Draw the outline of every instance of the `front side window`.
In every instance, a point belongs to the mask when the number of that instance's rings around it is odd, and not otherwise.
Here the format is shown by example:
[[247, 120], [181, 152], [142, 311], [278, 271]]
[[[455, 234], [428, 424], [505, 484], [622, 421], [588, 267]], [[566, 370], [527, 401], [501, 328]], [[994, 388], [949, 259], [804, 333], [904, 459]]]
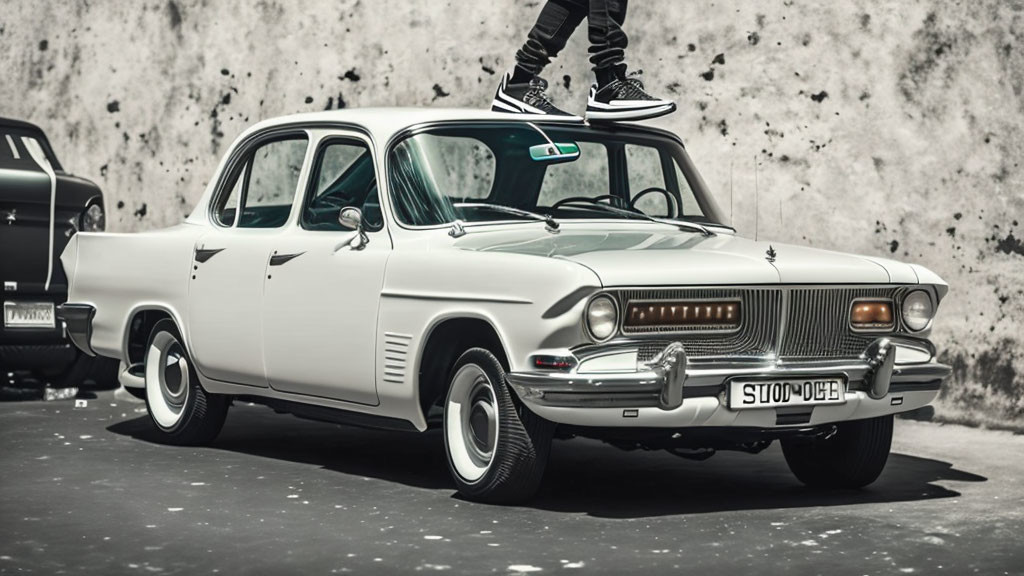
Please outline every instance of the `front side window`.
[[[705, 223], [722, 222], [709, 194], [696, 174], [683, 148], [674, 140], [654, 135], [571, 126], [515, 123], [440, 125], [400, 140], [387, 154], [387, 171], [395, 214], [400, 224], [411, 226], [439, 226], [458, 221], [470, 223], [533, 221], [549, 216], [559, 220], [644, 220], [648, 217], [680, 218]], [[553, 154], [556, 148], [570, 153]], [[579, 148], [575, 160], [571, 151]]]
[[301, 218], [301, 226], [308, 230], [331, 231], [343, 231], [338, 219], [341, 209], [354, 206], [362, 211], [364, 228], [369, 231], [380, 230], [383, 226], [383, 218], [380, 206], [373, 158], [368, 147], [362, 141], [346, 139], [332, 139], [321, 145], [314, 162], [311, 183]]

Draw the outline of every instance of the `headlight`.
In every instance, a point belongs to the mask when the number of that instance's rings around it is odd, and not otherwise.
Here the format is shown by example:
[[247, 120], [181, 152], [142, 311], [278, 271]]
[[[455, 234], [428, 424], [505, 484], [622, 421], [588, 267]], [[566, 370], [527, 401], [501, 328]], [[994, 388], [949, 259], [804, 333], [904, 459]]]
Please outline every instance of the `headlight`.
[[617, 307], [614, 301], [611, 297], [602, 295], [595, 298], [588, 304], [586, 312], [586, 322], [587, 328], [591, 336], [597, 341], [604, 341], [612, 337], [615, 333], [617, 325]]
[[93, 204], [87, 208], [85, 212], [81, 216], [81, 223], [80, 230], [86, 232], [97, 232], [105, 230], [105, 217], [103, 209], [99, 204]]
[[907, 294], [902, 303], [902, 314], [904, 323], [909, 330], [916, 332], [921, 331], [927, 327], [933, 318], [934, 310], [931, 298], [928, 293], [922, 290], [916, 290]]

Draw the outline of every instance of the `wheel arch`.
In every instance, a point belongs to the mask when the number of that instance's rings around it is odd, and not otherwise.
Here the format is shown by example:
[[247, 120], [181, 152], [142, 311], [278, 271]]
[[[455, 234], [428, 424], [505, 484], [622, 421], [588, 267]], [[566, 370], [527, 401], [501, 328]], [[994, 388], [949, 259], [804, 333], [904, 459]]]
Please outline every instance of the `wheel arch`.
[[462, 312], [452, 312], [436, 317], [424, 332], [423, 343], [417, 355], [415, 369], [418, 406], [426, 419], [431, 408], [447, 391], [447, 376], [458, 357], [467, 349], [477, 347], [486, 349], [496, 356], [505, 371], [509, 370], [509, 353], [507, 345], [497, 324], [491, 317], [481, 313], [466, 311]]
[[191, 350], [189, 339], [181, 315], [172, 307], [158, 303], [143, 303], [133, 307], [126, 316], [123, 332], [122, 352], [125, 365], [129, 367], [142, 361], [145, 347], [153, 326], [162, 319], [170, 319], [175, 323], [187, 349]]

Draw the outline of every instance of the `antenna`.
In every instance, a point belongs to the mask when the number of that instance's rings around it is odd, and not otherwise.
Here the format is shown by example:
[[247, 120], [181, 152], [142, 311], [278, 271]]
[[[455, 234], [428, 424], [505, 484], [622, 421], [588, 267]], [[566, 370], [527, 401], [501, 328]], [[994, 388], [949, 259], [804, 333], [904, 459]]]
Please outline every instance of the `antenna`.
[[755, 182], [755, 241], [757, 241], [759, 228], [759, 197], [758, 174], [758, 166], [757, 157], [755, 154], [754, 160]]
[[731, 159], [730, 164], [730, 226], [734, 226], [733, 205], [733, 167], [734, 163]]

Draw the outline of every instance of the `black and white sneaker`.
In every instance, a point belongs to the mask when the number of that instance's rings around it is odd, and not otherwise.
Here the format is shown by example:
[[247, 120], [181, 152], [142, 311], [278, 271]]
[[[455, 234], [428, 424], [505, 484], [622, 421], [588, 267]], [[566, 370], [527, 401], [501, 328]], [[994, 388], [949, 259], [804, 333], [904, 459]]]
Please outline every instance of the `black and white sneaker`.
[[591, 88], [588, 100], [586, 115], [587, 120], [601, 121], [638, 120], [658, 117], [675, 111], [676, 107], [675, 102], [654, 97], [646, 92], [637, 72], [626, 77], [617, 79], [600, 88], [595, 83]]
[[512, 73], [508, 71], [504, 76], [496, 92], [492, 105], [492, 111], [518, 114], [541, 115], [563, 120], [583, 121], [580, 117], [561, 110], [554, 105], [546, 93], [548, 85], [547, 81], [535, 75], [528, 83], [511, 83]]

